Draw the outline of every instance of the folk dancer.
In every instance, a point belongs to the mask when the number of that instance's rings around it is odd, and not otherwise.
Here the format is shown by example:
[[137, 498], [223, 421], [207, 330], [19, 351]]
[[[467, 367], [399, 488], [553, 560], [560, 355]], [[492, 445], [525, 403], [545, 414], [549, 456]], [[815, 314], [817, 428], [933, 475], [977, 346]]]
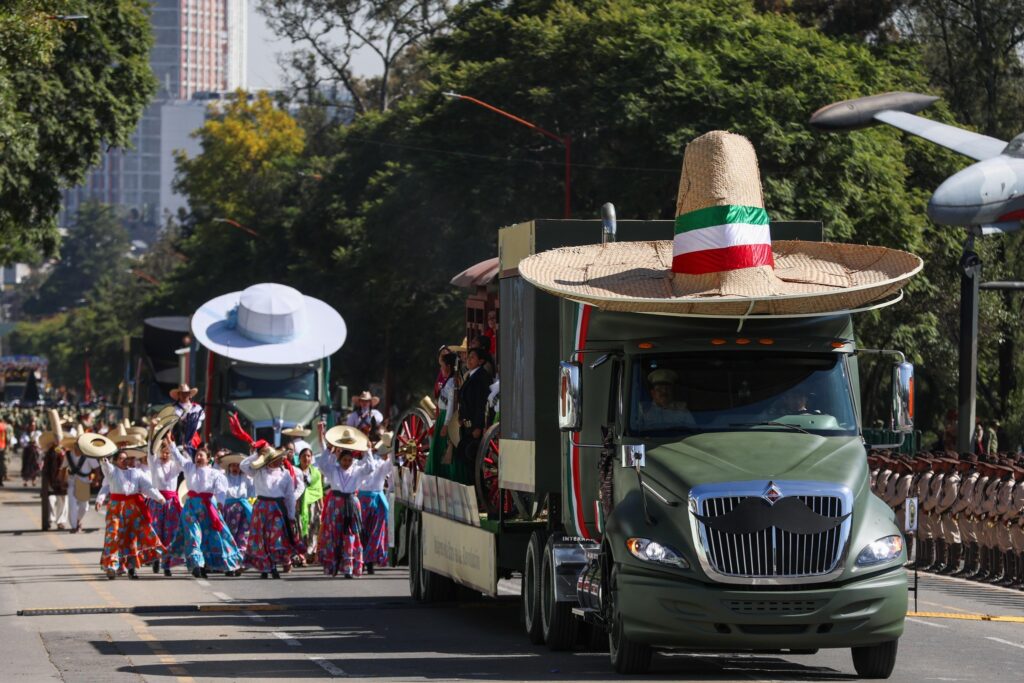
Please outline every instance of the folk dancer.
[[393, 466], [386, 450], [381, 450], [378, 456], [379, 441], [363, 455], [363, 459], [371, 462], [372, 468], [359, 485], [359, 499], [362, 517], [361, 536], [363, 566], [368, 574], [373, 575], [375, 565], [386, 566], [388, 559], [388, 522], [390, 507], [385, 491], [385, 484], [392, 472]]
[[[179, 528], [182, 517], [182, 505], [177, 492], [179, 475], [182, 471], [181, 465], [173, 455], [167, 442], [156, 444], [159, 453], [150, 458], [150, 474], [154, 487], [158, 489], [165, 500], [162, 504], [154, 500], [148, 501], [154, 529], [163, 544], [169, 548]], [[162, 563], [164, 576], [171, 576], [171, 567], [183, 564], [181, 559], [169, 553], [165, 553], [161, 561], [153, 561], [153, 572], [158, 574]]]
[[266, 579], [269, 575], [276, 579], [280, 578], [278, 567], [286, 571], [290, 570], [293, 555], [304, 553], [304, 548], [297, 537], [295, 526], [296, 515], [295, 482], [289, 470], [284, 468], [284, 451], [278, 451], [264, 443], [256, 442], [259, 446], [257, 451], [241, 461], [240, 470], [253, 478], [257, 501], [254, 507], [249, 536], [249, 541], [244, 561], [246, 567], [252, 567], [261, 572], [261, 578]]
[[[147, 473], [136, 467], [136, 461], [145, 454], [136, 450], [119, 451], [114, 443], [102, 435], [86, 433], [78, 437], [78, 449], [84, 455], [100, 458], [100, 463], [110, 494], [110, 501], [107, 511], [104, 545], [100, 563], [109, 580], [113, 580], [122, 567], [127, 568], [129, 578], [137, 579], [136, 569], [158, 559], [165, 548], [153, 529], [145, 497], [164, 502], [163, 496], [153, 485]], [[111, 464], [110, 457], [116, 457], [116, 464]]]
[[43, 531], [55, 527], [59, 530], [64, 530], [68, 528], [67, 506], [68, 488], [68, 472], [63, 450], [60, 443], [61, 435], [48, 430], [40, 438], [40, 446], [44, 452], [42, 472], [42, 494], [41, 498], [44, 506]]
[[168, 551], [170, 555], [184, 558], [187, 567], [195, 578], [206, 578], [209, 571], [223, 572], [227, 576], [239, 575], [243, 558], [231, 533], [224, 523], [218, 510], [226, 498], [227, 480], [222, 472], [210, 466], [210, 455], [204, 445], [195, 450], [195, 462], [189, 460], [173, 442], [169, 433], [166, 437], [166, 445], [183, 471], [189, 492], [182, 512], [180, 525]]
[[169, 392], [171, 398], [175, 401], [174, 410], [179, 419], [174, 429], [176, 443], [182, 446], [185, 451], [191, 458], [194, 454], [199, 442], [199, 432], [205, 420], [205, 410], [199, 405], [192, 402], [192, 398], [198, 393], [198, 389], [189, 387], [188, 384], [183, 383]]
[[299, 461], [299, 468], [297, 475], [304, 485], [304, 490], [298, 502], [298, 518], [299, 534], [306, 548], [306, 554], [297, 556], [297, 565], [302, 566], [316, 557], [318, 540], [322, 520], [324, 491], [322, 474], [313, 462], [314, 458], [310, 444], [298, 439], [294, 442]]
[[344, 425], [325, 431], [325, 425], [321, 423], [321, 435], [327, 447], [315, 461], [324, 479], [330, 483], [331, 490], [324, 511], [319, 541], [319, 558], [325, 575], [336, 576], [340, 570], [346, 578], [362, 575], [363, 554], [361, 540], [362, 514], [358, 493], [358, 489], [364, 478], [373, 471], [374, 462], [368, 458], [355, 463], [353, 457], [356, 452], [365, 453], [369, 448], [369, 440], [358, 428]]
[[240, 464], [245, 455], [222, 450], [217, 454], [217, 462], [226, 479], [226, 487], [224, 503], [224, 520], [233, 537], [240, 552], [244, 557], [247, 551], [253, 508], [250, 499], [255, 497], [255, 488], [252, 478], [241, 471]]
[[383, 416], [376, 408], [380, 402], [380, 397], [372, 396], [369, 391], [365, 390], [355, 398], [355, 409], [346, 417], [346, 425], [359, 429], [363, 434], [367, 434], [383, 422]]
[[98, 468], [96, 461], [81, 454], [72, 442], [65, 455], [69, 476], [68, 519], [71, 534], [82, 531], [84, 519], [89, 507], [89, 503], [92, 493], [92, 475]]

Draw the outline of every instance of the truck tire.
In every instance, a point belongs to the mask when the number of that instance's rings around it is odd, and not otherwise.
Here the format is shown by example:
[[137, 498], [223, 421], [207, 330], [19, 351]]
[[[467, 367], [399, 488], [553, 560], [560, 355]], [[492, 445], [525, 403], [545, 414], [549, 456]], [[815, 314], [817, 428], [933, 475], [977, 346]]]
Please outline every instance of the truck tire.
[[555, 571], [553, 559], [553, 544], [549, 538], [544, 551], [541, 565], [539, 599], [543, 637], [550, 650], [555, 651], [571, 649], [576, 641], [579, 622], [571, 611], [574, 603], [557, 601], [555, 590]]
[[637, 643], [629, 639], [625, 634], [618, 606], [617, 587], [617, 572], [613, 571], [609, 594], [611, 622], [608, 632], [609, 653], [612, 666], [617, 673], [625, 675], [646, 673], [649, 669], [653, 658], [653, 650], [649, 645]]
[[526, 549], [521, 585], [522, 613], [524, 628], [531, 643], [539, 645], [544, 643], [544, 639], [540, 609], [540, 599], [539, 590], [542, 561], [546, 544], [546, 534], [539, 530], [532, 533]]
[[419, 518], [417, 514], [410, 512], [407, 519], [406, 530], [408, 561], [408, 573], [410, 596], [417, 601], [422, 601], [421, 582], [420, 572], [421, 568], [421, 557], [422, 547], [420, 543]]
[[872, 646], [852, 648], [852, 657], [855, 670], [860, 677], [871, 679], [886, 679], [890, 677], [895, 665], [898, 647], [898, 639]]

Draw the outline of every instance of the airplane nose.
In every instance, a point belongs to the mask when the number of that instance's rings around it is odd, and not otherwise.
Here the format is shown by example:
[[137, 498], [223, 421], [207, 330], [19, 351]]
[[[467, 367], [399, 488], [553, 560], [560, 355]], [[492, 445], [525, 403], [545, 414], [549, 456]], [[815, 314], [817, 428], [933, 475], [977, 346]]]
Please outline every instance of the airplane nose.
[[1006, 202], [1021, 195], [1022, 180], [1018, 174], [1018, 170], [1024, 171], [1024, 164], [1017, 170], [1009, 160], [998, 157], [979, 162], [951, 176], [936, 189], [929, 202], [927, 213], [932, 220], [941, 224], [964, 226], [995, 222], [1002, 213]]

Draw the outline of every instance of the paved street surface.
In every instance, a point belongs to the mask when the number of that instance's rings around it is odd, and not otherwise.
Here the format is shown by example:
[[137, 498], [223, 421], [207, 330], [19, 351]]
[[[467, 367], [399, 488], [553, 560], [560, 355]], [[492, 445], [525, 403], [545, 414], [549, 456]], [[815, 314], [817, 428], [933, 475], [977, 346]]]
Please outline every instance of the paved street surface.
[[[171, 580], [145, 572], [139, 581], [108, 581], [98, 569], [101, 515], [91, 511], [86, 523], [89, 533], [39, 532], [38, 494], [15, 486], [0, 490], [0, 634], [4, 652], [0, 681], [163, 681], [296, 680], [336, 677], [370, 680], [605, 680], [617, 678], [609, 669], [606, 652], [554, 653], [529, 643], [521, 631], [515, 599], [487, 600], [441, 606], [419, 606], [408, 597], [405, 570], [391, 568], [358, 580], [326, 579], [315, 569], [298, 570], [276, 582], [251, 575], [196, 581], [179, 569]], [[893, 681], [1020, 680], [1024, 651], [1024, 624], [914, 617], [908, 623]], [[808, 656], [680, 654], [656, 657], [651, 679], [718, 681], [784, 680], [829, 681], [855, 678], [848, 650], [835, 650]], [[923, 575], [919, 611], [1024, 616], [1024, 592]], [[120, 607], [134, 605], [161, 606], [161, 613], [17, 616], [17, 611], [50, 608]]]

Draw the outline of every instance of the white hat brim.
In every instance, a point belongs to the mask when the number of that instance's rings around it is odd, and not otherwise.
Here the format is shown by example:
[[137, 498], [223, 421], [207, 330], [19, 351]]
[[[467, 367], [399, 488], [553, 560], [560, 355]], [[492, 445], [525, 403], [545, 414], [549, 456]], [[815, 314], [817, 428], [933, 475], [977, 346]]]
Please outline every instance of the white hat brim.
[[332, 355], [340, 349], [347, 337], [347, 327], [341, 315], [327, 303], [313, 297], [303, 295], [306, 306], [305, 316], [307, 326], [300, 336], [286, 342], [276, 343], [257, 342], [246, 337], [236, 328], [228, 327], [227, 319], [229, 312], [239, 304], [242, 291], [237, 291], [214, 298], [202, 305], [192, 316], [191, 329], [195, 339], [205, 348], [230, 360], [261, 365], [284, 365], [313, 362]]

